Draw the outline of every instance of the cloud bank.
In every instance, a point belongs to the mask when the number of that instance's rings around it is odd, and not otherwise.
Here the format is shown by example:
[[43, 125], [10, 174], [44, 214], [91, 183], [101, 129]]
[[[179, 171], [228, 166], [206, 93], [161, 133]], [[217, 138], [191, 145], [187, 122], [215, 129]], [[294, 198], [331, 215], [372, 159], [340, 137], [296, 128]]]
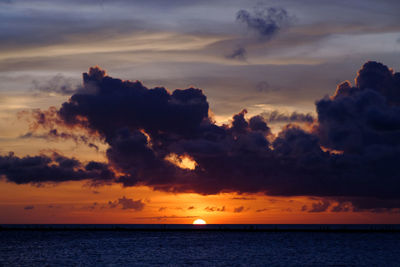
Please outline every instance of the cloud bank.
[[74, 158], [67, 158], [54, 152], [51, 156], [44, 155], [20, 157], [17, 157], [12, 152], [5, 156], [0, 156], [0, 176], [4, 176], [9, 181], [18, 184], [24, 184], [29, 183], [38, 184], [49, 182], [77, 181], [90, 179], [94, 184], [99, 183], [107, 183], [111, 181], [115, 178], [113, 171], [110, 170], [108, 164], [91, 161], [85, 164], [82, 163]]
[[[340, 83], [333, 96], [316, 101], [317, 119], [295, 115], [296, 119], [314, 123], [311, 131], [289, 124], [276, 136], [272, 135], [264, 116], [246, 117], [246, 109], [234, 115], [231, 124], [218, 126], [210, 116], [207, 99], [202, 90], [194, 88], [169, 90], [162, 87], [148, 88], [138, 81], [126, 81], [110, 77], [97, 66], [83, 74], [83, 86], [58, 108], [52, 108], [47, 111], [36, 111], [35, 115], [37, 128], [53, 129], [62, 128], [86, 130], [88, 138], [99, 137], [107, 144], [107, 163], [90, 162], [86, 164], [58, 155], [19, 158], [12, 154], [0, 157], [0, 173], [6, 180], [20, 184], [30, 183], [59, 182], [73, 180], [89, 180], [95, 183], [119, 183], [125, 186], [148, 186], [156, 190], [172, 192], [193, 192], [206, 195], [224, 192], [251, 193], [262, 192], [268, 195], [283, 196], [312, 196], [330, 199], [340, 203], [332, 209], [339, 211], [348, 207], [347, 203], [352, 203], [355, 210], [400, 208], [400, 170], [398, 166], [400, 147], [400, 74], [377, 62], [368, 62], [358, 71], [354, 86], [349, 82]], [[312, 207], [313, 211], [326, 210], [328, 202], [320, 202], [324, 204]]]

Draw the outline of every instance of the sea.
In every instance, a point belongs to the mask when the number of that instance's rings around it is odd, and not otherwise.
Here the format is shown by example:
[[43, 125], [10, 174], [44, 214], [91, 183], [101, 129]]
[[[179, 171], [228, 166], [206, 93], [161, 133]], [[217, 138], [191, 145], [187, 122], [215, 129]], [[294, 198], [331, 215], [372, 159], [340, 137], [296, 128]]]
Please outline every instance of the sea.
[[206, 225], [200, 226], [192, 225], [64, 225], [0, 225], [0, 266], [386, 266], [400, 266], [400, 225]]

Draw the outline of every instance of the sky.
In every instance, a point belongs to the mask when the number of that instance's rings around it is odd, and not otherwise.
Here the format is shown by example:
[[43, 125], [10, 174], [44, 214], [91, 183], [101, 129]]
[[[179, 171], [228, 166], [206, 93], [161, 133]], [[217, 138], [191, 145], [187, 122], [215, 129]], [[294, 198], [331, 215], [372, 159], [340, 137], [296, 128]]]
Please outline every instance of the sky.
[[173, 1], [77, 0], [0, 0], [0, 223], [191, 223], [198, 218], [215, 223], [400, 223], [400, 172], [398, 165], [400, 146], [400, 72], [400, 32], [399, 1], [346, 0], [330, 1], [313, 0], [253, 1], [223, 0]]

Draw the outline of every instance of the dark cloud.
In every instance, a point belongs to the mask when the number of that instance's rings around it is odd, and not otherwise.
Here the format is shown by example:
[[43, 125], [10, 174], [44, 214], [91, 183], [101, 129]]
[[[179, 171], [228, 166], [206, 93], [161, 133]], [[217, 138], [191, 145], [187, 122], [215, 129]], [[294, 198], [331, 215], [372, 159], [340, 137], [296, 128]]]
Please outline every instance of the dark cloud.
[[257, 209], [256, 211], [257, 213], [262, 212], [268, 211], [270, 209], [264, 208], [262, 209]]
[[354, 197], [339, 197], [333, 198], [320, 199], [316, 202], [312, 203], [310, 210], [305, 204], [301, 209], [302, 211], [315, 212], [323, 212], [327, 211], [336, 212], [373, 212], [377, 213], [390, 212], [400, 212], [400, 199], [386, 199]]
[[193, 206], [191, 206], [186, 209], [190, 210], [195, 209], [195, 207]]
[[17, 114], [20, 119], [26, 119], [30, 125], [29, 126], [30, 130], [26, 133], [18, 137], [24, 139], [31, 139], [29, 138], [42, 139], [52, 141], [63, 141], [70, 140], [74, 141], [77, 145], [81, 144], [85, 144], [97, 151], [100, 149], [94, 142], [100, 142], [102, 137], [97, 136], [86, 133], [85, 128], [83, 133], [79, 134], [75, 129], [71, 130], [71, 128], [66, 125], [66, 127], [60, 127], [62, 122], [57, 116], [57, 111], [55, 107], [52, 107], [45, 111], [42, 111], [38, 109], [34, 109], [30, 111], [22, 111]]
[[293, 21], [293, 17], [289, 16], [288, 12], [284, 9], [280, 7], [266, 7], [262, 5], [257, 5], [251, 14], [248, 10], [239, 10], [236, 15], [236, 21], [245, 24], [247, 28], [250, 32], [255, 34], [256, 38], [251, 35], [247, 35], [244, 37], [227, 41], [221, 41], [226, 45], [233, 46], [232, 51], [225, 56], [226, 58], [246, 61], [247, 49], [245, 48], [249, 46], [253, 43], [264, 43], [275, 37], [281, 30], [291, 25]]
[[[200, 89], [189, 88], [170, 91], [161, 87], [148, 89], [142, 83], [111, 78], [97, 66], [83, 75], [84, 81], [82, 88], [58, 109], [53, 108], [47, 111], [35, 111], [36, 128], [50, 128], [67, 127], [71, 129], [87, 130], [88, 136], [99, 136], [109, 147], [107, 151], [107, 163], [91, 163], [86, 166], [76, 160], [58, 159], [43, 156], [20, 158], [11, 155], [0, 158], [0, 172], [7, 180], [19, 183], [77, 180], [90, 179], [96, 182], [115, 182], [127, 186], [148, 186], [156, 190], [172, 192], [193, 192], [206, 195], [226, 192], [247, 193], [261, 192], [273, 196], [313, 196], [336, 201], [352, 203], [354, 209], [394, 209], [400, 207], [400, 189], [398, 161], [400, 146], [399, 93], [399, 74], [376, 62], [367, 62], [359, 72], [354, 87], [348, 82], [339, 86], [334, 96], [317, 101], [317, 122], [311, 115], [297, 113], [282, 115], [278, 113], [266, 119], [262, 116], [246, 117], [246, 109], [234, 115], [229, 125], [217, 126], [208, 115], [209, 107], [206, 97]], [[277, 136], [272, 136], [267, 120], [274, 121], [297, 121], [314, 122], [313, 130], [306, 130], [294, 125], [286, 125]], [[110, 168], [118, 171], [119, 176], [115, 178]], [[342, 205], [334, 210], [346, 210]], [[188, 161], [190, 166], [181, 166]], [[316, 206], [310, 210], [321, 208]]]
[[311, 209], [307, 210], [310, 212], [323, 212], [327, 211], [331, 203], [327, 200], [323, 200], [315, 203], [312, 203], [312, 205]]
[[4, 176], [8, 181], [20, 184], [32, 183], [39, 184], [49, 182], [76, 181], [90, 179], [95, 183], [106, 183], [111, 181], [115, 178], [113, 173], [106, 164], [92, 161], [86, 164], [84, 164], [73, 158], [68, 158], [56, 153], [54, 153], [50, 156], [43, 155], [35, 156], [18, 157], [11, 153], [6, 156], [0, 156], [0, 175]]
[[389, 199], [391, 200], [376, 198], [371, 198], [349, 197], [345, 197], [341, 198], [336, 198], [337, 204], [333, 206], [331, 211], [338, 212], [345, 212], [349, 211], [360, 212], [370, 211], [378, 213], [387, 212], [400, 212], [400, 199]]
[[256, 198], [250, 197], [234, 197], [230, 199], [237, 200], [256, 200]]
[[[351, 202], [339, 202], [338, 204], [332, 207], [331, 211], [334, 212], [347, 212], [352, 210], [352, 206]], [[369, 208], [370, 210], [370, 207]]]
[[61, 205], [57, 205], [51, 204], [47, 206], [47, 208], [52, 209], [60, 209], [63, 207]]
[[77, 144], [82, 143], [86, 144], [90, 147], [95, 148], [93, 149], [99, 150], [98, 146], [90, 142], [91, 141], [89, 140], [94, 138], [88, 138], [87, 136], [83, 135], [78, 135], [73, 133], [67, 132], [62, 132], [56, 129], [51, 129], [47, 131], [48, 132], [38, 134], [34, 131], [30, 131], [20, 136], [19, 137], [19, 138], [24, 139], [31, 139], [31, 138], [48, 140], [52, 141], [56, 141], [60, 140], [63, 141], [68, 140], [72, 140]]
[[278, 110], [272, 110], [274, 111], [264, 112], [259, 115], [263, 117], [264, 117], [266, 121], [271, 123], [278, 122], [282, 122], [286, 123], [297, 122], [312, 123], [316, 120], [315, 119], [313, 115], [309, 113], [300, 113], [295, 111], [291, 113], [285, 113]]
[[[72, 96], [70, 101], [64, 103], [58, 113], [61, 119], [68, 125], [80, 125], [97, 131], [105, 137], [107, 141], [120, 137], [122, 138], [123, 130], [117, 131], [115, 129], [146, 129], [150, 134], [161, 135], [163, 131], [183, 135], [189, 135], [196, 131], [202, 122], [208, 120], [208, 110], [209, 106], [205, 96], [201, 90], [192, 88], [181, 90], [177, 89], [172, 93], [161, 87], [152, 89], [148, 89], [138, 82], [123, 81], [106, 76], [104, 72], [98, 68], [91, 68], [89, 73], [83, 75], [84, 83], [84, 87], [83, 91]], [[129, 114], [130, 119], [126, 122], [126, 116]], [[80, 120], [83, 116], [86, 120]]]
[[32, 205], [27, 205], [29, 206], [25, 206], [24, 209], [25, 210], [30, 210], [34, 209], [34, 206]]
[[245, 209], [243, 208], [245, 207], [242, 206], [234, 208], [234, 213], [239, 213], [243, 211]]
[[238, 47], [229, 54], [225, 56], [230, 59], [235, 59], [243, 61], [246, 60], [246, 56], [247, 52], [245, 48], [243, 47]]
[[118, 200], [108, 202], [108, 206], [111, 208], [115, 208], [118, 206], [119, 206], [124, 210], [128, 210], [141, 211], [145, 207], [145, 203], [140, 200], [134, 200], [123, 196], [123, 197], [118, 199]]
[[334, 95], [330, 98], [326, 98], [321, 100], [316, 103], [318, 115], [319, 127], [319, 132], [322, 144], [331, 148], [351, 153], [358, 153], [367, 152], [366, 149], [396, 149], [400, 135], [400, 73], [395, 73], [383, 64], [375, 62], [368, 62], [363, 65], [355, 79], [356, 83], [354, 87], [347, 81], [338, 86]]
[[[396, 73], [381, 63], [373, 62], [366, 62], [358, 73], [353, 87], [348, 81], [340, 84], [332, 97], [322, 99], [316, 103], [318, 115], [318, 126], [317, 131], [321, 144], [329, 149], [338, 150], [342, 152], [335, 162], [339, 179], [344, 179], [343, 182], [349, 185], [353, 182], [358, 184], [357, 189], [368, 195], [367, 190], [369, 190], [371, 199], [355, 198], [350, 200], [357, 209], [373, 209], [377, 210], [387, 207], [393, 208], [398, 205], [399, 193], [396, 188], [399, 188], [399, 174], [398, 163], [400, 148], [400, 109], [399, 105], [400, 89], [400, 73]], [[359, 197], [359, 195], [353, 195], [353, 197]]]
[[224, 212], [225, 210], [225, 206], [224, 206], [220, 208], [216, 207], [208, 207], [208, 206], [203, 210], [206, 210], [208, 212]]
[[135, 219], [151, 219], [160, 220], [177, 219], [185, 219], [198, 218], [198, 216], [182, 216], [173, 215], [169, 216], [162, 216], [146, 217], [135, 217]]
[[292, 18], [291, 18], [286, 10], [280, 7], [266, 7], [258, 5], [254, 9], [252, 14], [246, 10], [241, 10], [237, 12], [236, 19], [238, 21], [245, 24], [248, 28], [256, 33], [262, 40], [267, 40], [273, 37], [283, 28], [287, 27], [292, 22]]
[[143, 209], [145, 205], [141, 200], [135, 200], [127, 198], [124, 195], [123, 198], [118, 199], [118, 203], [122, 206], [122, 209], [126, 209], [138, 211], [144, 210]]

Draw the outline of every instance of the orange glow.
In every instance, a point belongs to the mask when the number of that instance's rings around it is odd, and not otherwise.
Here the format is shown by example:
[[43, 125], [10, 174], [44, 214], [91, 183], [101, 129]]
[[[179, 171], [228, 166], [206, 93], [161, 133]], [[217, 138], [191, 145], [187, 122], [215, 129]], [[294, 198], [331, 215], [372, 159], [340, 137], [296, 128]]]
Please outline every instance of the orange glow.
[[196, 225], [205, 225], [206, 223], [207, 222], [202, 219], [195, 219], [197, 220], [193, 221], [193, 224]]
[[[105, 224], [109, 223], [122, 224], [192, 224], [194, 220], [201, 218], [208, 223], [217, 224], [294, 224], [313, 223], [317, 224], [328, 223], [400, 223], [400, 213], [382, 213], [360, 212], [335, 212], [331, 211], [332, 207], [338, 203], [332, 203], [330, 208], [323, 212], [309, 212], [313, 204], [319, 201], [305, 196], [293, 197], [274, 197], [261, 194], [251, 194], [239, 195], [232, 193], [225, 193], [206, 196], [190, 193], [184, 193], [180, 194], [156, 191], [144, 186], [136, 187], [123, 187], [117, 184], [95, 187], [88, 186], [85, 181], [68, 182], [55, 185], [43, 185], [39, 187], [28, 185], [18, 185], [0, 180], [0, 223], [96, 223]], [[120, 205], [113, 206], [108, 202], [114, 203], [124, 196], [135, 201], [140, 200], [146, 205], [142, 210], [125, 209]], [[302, 210], [304, 206], [308, 206], [306, 210]], [[31, 209], [25, 208], [33, 205]]]

